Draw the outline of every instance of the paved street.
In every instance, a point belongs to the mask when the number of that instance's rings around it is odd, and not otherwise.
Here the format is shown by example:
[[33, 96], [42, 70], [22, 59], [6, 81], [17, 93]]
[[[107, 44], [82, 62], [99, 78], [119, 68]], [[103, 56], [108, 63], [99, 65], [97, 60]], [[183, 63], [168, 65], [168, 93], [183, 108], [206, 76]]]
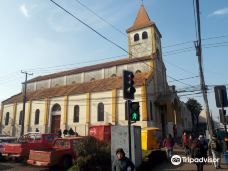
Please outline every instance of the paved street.
[[30, 166], [26, 164], [13, 162], [11, 161], [7, 161], [9, 162], [0, 162], [0, 171], [63, 171], [63, 169], [60, 169], [56, 167], [51, 169], [39, 167]]
[[[175, 166], [170, 163], [171, 162], [165, 161], [167, 162], [164, 162], [154, 167], [151, 171], [196, 171], [196, 165], [194, 164], [185, 163], [178, 166]], [[228, 169], [228, 164], [227, 166], [224, 162], [224, 158], [221, 165], [222, 169], [216, 169], [211, 165], [213, 164], [210, 164], [204, 165], [204, 171], [215, 171], [213, 170], [220, 171], [224, 171]]]

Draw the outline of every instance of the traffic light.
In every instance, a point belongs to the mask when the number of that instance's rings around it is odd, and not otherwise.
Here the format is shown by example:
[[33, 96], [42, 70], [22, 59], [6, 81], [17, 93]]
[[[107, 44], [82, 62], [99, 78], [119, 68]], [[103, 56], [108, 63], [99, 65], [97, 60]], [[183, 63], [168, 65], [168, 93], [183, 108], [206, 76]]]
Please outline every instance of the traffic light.
[[134, 74], [132, 72], [124, 70], [123, 73], [123, 98], [127, 100], [131, 100], [134, 99], [134, 94], [136, 90], [134, 86]]
[[130, 114], [130, 120], [133, 121], [139, 121], [140, 119], [140, 114], [139, 109], [140, 105], [139, 107], [139, 102], [131, 102], [130, 105], [130, 110], [129, 108]]

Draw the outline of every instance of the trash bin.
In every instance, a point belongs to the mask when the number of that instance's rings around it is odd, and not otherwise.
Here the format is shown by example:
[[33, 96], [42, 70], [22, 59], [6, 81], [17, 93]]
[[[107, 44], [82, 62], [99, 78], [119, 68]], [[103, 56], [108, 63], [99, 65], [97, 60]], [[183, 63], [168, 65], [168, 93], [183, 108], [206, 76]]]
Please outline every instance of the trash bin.
[[159, 149], [160, 143], [160, 138], [161, 136], [160, 129], [155, 127], [145, 127], [147, 128], [142, 128], [141, 133], [141, 140], [142, 150], [146, 150]]
[[224, 153], [224, 159], [226, 164], [228, 164], [228, 151]]

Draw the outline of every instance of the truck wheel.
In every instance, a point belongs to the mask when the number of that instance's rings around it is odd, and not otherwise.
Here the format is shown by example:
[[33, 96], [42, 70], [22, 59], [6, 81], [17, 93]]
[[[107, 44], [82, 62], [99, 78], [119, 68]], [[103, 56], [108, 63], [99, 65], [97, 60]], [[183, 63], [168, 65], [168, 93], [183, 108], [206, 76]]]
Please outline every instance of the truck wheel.
[[65, 156], [62, 161], [62, 166], [64, 169], [68, 169], [72, 164], [72, 158], [69, 156]]

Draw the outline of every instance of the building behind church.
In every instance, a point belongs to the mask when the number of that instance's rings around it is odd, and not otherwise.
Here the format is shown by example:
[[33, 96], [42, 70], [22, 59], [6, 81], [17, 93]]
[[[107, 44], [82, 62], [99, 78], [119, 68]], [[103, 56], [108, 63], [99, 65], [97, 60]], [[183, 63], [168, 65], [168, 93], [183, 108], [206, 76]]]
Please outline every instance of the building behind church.
[[[143, 127], [160, 127], [164, 136], [170, 132], [170, 128], [176, 125], [179, 131], [185, 129], [184, 123], [187, 122], [184, 118], [182, 113], [181, 102], [176, 94], [173, 86], [169, 86], [167, 82], [166, 72], [166, 68], [163, 61], [161, 43], [161, 35], [155, 23], [149, 17], [143, 5], [142, 4], [136, 18], [132, 26], [127, 30], [128, 36], [128, 43], [129, 57], [122, 59], [113, 61], [56, 73], [37, 77], [32, 79], [27, 82], [27, 99], [25, 112], [24, 127], [25, 133], [33, 131], [37, 128], [43, 133], [53, 133], [57, 131], [71, 128], [77, 131], [79, 135], [87, 135], [89, 125], [105, 125], [109, 124], [116, 125], [127, 125], [127, 116], [125, 116], [125, 101], [122, 94], [122, 70], [131, 70], [135, 75], [135, 85], [136, 87], [135, 100], [140, 102], [140, 120], [134, 124]], [[11, 97], [2, 102], [1, 107], [1, 115], [0, 119], [1, 127], [1, 133], [16, 136], [20, 135], [22, 122], [23, 96], [24, 88], [22, 88], [22, 92]]]

